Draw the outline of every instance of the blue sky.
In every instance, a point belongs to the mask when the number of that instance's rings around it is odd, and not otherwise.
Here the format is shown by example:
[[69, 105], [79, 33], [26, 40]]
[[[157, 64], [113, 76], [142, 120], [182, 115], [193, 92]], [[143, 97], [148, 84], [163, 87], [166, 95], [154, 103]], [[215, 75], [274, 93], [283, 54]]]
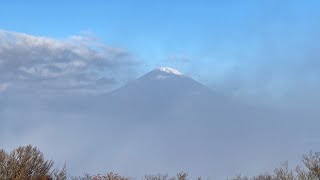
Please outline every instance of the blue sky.
[[0, 9], [0, 27], [7, 30], [57, 38], [64, 38], [85, 31], [89, 31], [106, 43], [126, 48], [152, 65], [161, 64], [170, 56], [177, 55], [190, 56], [196, 65], [200, 61], [229, 58], [237, 53], [241, 54], [256, 43], [262, 43], [262, 38], [274, 39], [278, 39], [275, 43], [285, 44], [288, 39], [300, 42], [304, 40], [312, 33], [316, 34], [319, 28], [318, 20], [319, 16], [318, 8], [320, 3], [316, 1], [225, 1], [109, 1], [55, 1], [49, 2], [33, 0], [29, 1], [10, 1], [2, 2]]

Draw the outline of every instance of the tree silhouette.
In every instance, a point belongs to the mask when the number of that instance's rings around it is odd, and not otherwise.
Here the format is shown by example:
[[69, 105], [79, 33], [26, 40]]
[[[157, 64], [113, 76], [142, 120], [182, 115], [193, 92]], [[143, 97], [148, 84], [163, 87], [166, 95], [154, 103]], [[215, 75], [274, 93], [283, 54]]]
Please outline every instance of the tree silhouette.
[[63, 180], [67, 179], [65, 165], [63, 170], [53, 169], [54, 162], [50, 160], [45, 160], [43, 154], [35, 147], [29, 146], [21, 146], [7, 154], [2, 148], [0, 151], [0, 179], [7, 180], [39, 180], [44, 179], [42, 180], [48, 179]]

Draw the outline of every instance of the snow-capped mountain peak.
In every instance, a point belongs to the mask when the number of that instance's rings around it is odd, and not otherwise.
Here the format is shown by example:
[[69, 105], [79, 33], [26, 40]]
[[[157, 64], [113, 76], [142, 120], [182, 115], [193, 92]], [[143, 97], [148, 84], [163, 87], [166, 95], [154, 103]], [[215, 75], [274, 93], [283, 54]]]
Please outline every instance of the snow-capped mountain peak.
[[184, 74], [177, 70], [173, 68], [169, 67], [160, 67], [156, 69], [162, 72], [169, 73], [167, 74], [172, 74], [180, 76], [183, 76]]

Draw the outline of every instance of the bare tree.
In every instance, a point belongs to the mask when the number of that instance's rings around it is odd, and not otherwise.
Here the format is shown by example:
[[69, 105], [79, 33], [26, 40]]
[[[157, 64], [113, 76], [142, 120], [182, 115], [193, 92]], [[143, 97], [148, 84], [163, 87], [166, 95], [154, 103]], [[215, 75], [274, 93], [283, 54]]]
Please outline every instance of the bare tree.
[[320, 153], [313, 153], [311, 150], [310, 153], [308, 155], [304, 155], [302, 161], [308, 170], [307, 174], [308, 178], [313, 179], [320, 179]]
[[0, 150], [0, 179], [20, 180], [23, 179], [35, 180], [40, 179], [45, 179], [66, 180], [66, 170], [65, 166], [62, 170], [53, 169], [53, 161], [49, 160], [45, 160], [43, 154], [35, 147], [29, 146], [22, 146], [14, 150], [7, 154], [4, 150]]
[[187, 180], [187, 178], [188, 174], [185, 172], [181, 172], [177, 174], [177, 180]]
[[115, 173], [111, 172], [110, 172], [105, 175], [99, 175], [101, 174], [95, 175], [91, 175], [87, 174], [86, 173], [84, 177], [71, 177], [72, 180], [132, 180], [132, 178], [130, 177], [125, 177]]
[[169, 180], [169, 178], [168, 174], [161, 174], [159, 173], [155, 175], [146, 175], [141, 179], [144, 180]]
[[288, 165], [288, 161], [284, 162], [280, 168], [276, 168], [274, 171], [274, 176], [275, 176], [274, 178], [278, 180], [294, 180], [295, 178], [295, 176], [292, 170], [289, 170]]

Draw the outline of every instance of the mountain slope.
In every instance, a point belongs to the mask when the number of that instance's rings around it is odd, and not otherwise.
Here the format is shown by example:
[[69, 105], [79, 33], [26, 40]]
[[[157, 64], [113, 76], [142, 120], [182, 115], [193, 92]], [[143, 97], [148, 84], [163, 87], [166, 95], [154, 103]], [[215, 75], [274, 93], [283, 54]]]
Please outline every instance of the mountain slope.
[[158, 100], [163, 99], [170, 100], [170, 98], [187, 97], [201, 95], [209, 95], [213, 92], [201, 84], [189, 77], [184, 75], [176, 70], [162, 67], [154, 70], [148, 73], [134, 81], [115, 91], [111, 93], [113, 97], [114, 96], [125, 98], [130, 98], [134, 97], [156, 99]]
[[229, 100], [222, 95], [206, 87], [193, 79], [174, 69], [166, 67], [160, 67], [152, 71], [105, 96], [104, 101], [106, 106], [108, 106], [108, 113], [114, 116], [120, 115], [121, 118], [138, 119], [148, 118], [166, 120], [172, 119], [193, 118], [202, 118], [215, 111], [220, 114], [222, 106], [224, 108]]

